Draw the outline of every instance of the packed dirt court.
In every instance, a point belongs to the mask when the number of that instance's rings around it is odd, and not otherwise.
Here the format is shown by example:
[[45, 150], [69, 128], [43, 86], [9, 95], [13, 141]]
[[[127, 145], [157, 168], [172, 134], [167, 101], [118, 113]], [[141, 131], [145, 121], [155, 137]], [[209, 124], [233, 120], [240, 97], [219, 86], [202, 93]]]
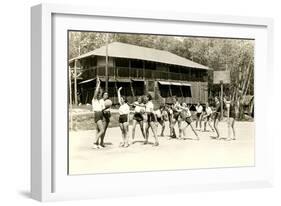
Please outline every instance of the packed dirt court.
[[[254, 166], [255, 160], [254, 122], [235, 122], [236, 136], [236, 140], [228, 141], [224, 139], [220, 140], [213, 139], [214, 134], [207, 125], [208, 132], [197, 131], [200, 137], [199, 142], [196, 138], [194, 134], [188, 126], [185, 140], [171, 139], [168, 138], [169, 129], [167, 124], [164, 137], [159, 137], [160, 146], [156, 147], [152, 146], [154, 139], [150, 131], [149, 140], [151, 144], [143, 145], [143, 138], [139, 127], [137, 125], [135, 141], [130, 138], [131, 145], [127, 148], [120, 148], [118, 144], [122, 141], [120, 127], [109, 128], [106, 133], [105, 140], [106, 147], [99, 149], [93, 149], [93, 142], [96, 130], [69, 131], [69, 175], [105, 173], [149, 171], [164, 170], [195, 169], [203, 168], [234, 167]], [[219, 122], [221, 137], [227, 137], [228, 131], [226, 122]], [[158, 135], [161, 129], [158, 126]], [[131, 125], [129, 135], [131, 136]], [[177, 127], [175, 132], [179, 133]], [[193, 125], [195, 128], [195, 121]]]

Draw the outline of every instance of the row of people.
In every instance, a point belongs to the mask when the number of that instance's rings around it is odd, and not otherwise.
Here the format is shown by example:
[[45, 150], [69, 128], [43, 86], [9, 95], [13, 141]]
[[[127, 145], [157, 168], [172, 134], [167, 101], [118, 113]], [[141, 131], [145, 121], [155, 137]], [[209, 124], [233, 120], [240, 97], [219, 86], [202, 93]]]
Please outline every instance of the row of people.
[[[154, 105], [152, 101], [152, 96], [149, 94], [143, 97], [139, 97], [137, 101], [132, 104], [128, 103], [125, 97], [121, 97], [122, 86], [118, 90], [118, 100], [120, 105], [119, 110], [119, 125], [122, 135], [122, 141], [120, 144], [121, 147], [129, 147], [129, 121], [130, 107], [134, 107], [134, 111], [132, 129], [132, 139], [134, 142], [136, 128], [138, 124], [144, 139], [144, 144], [148, 144], [149, 133], [149, 129], [151, 129], [154, 140], [154, 146], [159, 146], [157, 130], [159, 124], [161, 128], [160, 136], [164, 136], [164, 132], [166, 123], [164, 122], [169, 122], [170, 138], [177, 138], [181, 139], [185, 137], [187, 127], [190, 126], [198, 141], [199, 137], [196, 131], [191, 124], [192, 120], [192, 116], [190, 110], [186, 103], [180, 104], [175, 97], [172, 105], [163, 105], [158, 109], [154, 111]], [[105, 102], [108, 97], [108, 93], [102, 93], [100, 89], [100, 81], [98, 80], [92, 103], [95, 119], [96, 126], [97, 126], [94, 144], [94, 148], [104, 147], [104, 137], [110, 121], [110, 107], [105, 105]], [[215, 131], [219, 140], [220, 136], [217, 125], [220, 117], [220, 103], [217, 97], [215, 98], [216, 106], [214, 113], [207, 102], [204, 112], [202, 106], [198, 103], [196, 106], [196, 129], [201, 126], [203, 120], [204, 123], [204, 131], [206, 131], [207, 123], [213, 132]], [[231, 127], [233, 130], [233, 135], [235, 139], [234, 124], [234, 119], [231, 115]], [[179, 130], [178, 132], [179, 136], [176, 136], [175, 127], [177, 123]], [[214, 118], [214, 125], [212, 127], [210, 122], [212, 114]]]

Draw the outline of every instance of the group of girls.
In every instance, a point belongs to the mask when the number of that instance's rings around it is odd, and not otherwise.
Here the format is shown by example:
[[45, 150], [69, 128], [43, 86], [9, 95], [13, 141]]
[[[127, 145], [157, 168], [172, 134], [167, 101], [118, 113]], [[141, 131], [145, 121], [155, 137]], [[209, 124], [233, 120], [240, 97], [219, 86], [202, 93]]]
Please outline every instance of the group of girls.
[[[119, 147], [129, 147], [129, 122], [130, 106], [134, 106], [135, 107], [134, 111], [133, 122], [132, 138], [134, 141], [136, 125], [139, 124], [141, 129], [142, 134], [144, 139], [144, 144], [148, 144], [149, 130], [151, 129], [154, 138], [154, 142], [153, 146], [159, 146], [159, 143], [157, 135], [157, 127], [156, 123], [158, 118], [156, 117], [154, 109], [154, 105], [152, 101], [152, 96], [149, 94], [146, 96], [138, 98], [138, 101], [130, 105], [127, 100], [125, 97], [121, 96], [122, 86], [118, 90], [118, 102], [120, 105], [118, 110], [119, 114], [119, 125], [122, 135], [122, 140]], [[94, 149], [105, 147], [104, 140], [105, 134], [110, 121], [110, 115], [111, 117], [110, 108], [105, 103], [106, 99], [108, 99], [108, 94], [102, 91], [100, 87], [100, 81], [97, 77], [97, 83], [96, 87], [92, 101], [92, 109], [94, 113], [94, 119], [96, 126], [96, 133], [94, 141]]]
[[[171, 106], [167, 106], [167, 109], [169, 118], [170, 132], [170, 139], [184, 139], [186, 135], [186, 129], [189, 125], [195, 135], [197, 140], [199, 140], [199, 136], [198, 135], [194, 129], [191, 123], [192, 121], [190, 109], [187, 105], [186, 103], [182, 103], [181, 105], [176, 97], [173, 98], [173, 103]], [[178, 131], [179, 136], [178, 138], [175, 131], [175, 127], [177, 123], [178, 125], [179, 133]]]
[[[135, 138], [135, 132], [137, 124], [139, 124], [144, 140], [144, 144], [148, 144], [149, 133], [149, 129], [151, 129], [154, 139], [154, 146], [159, 146], [159, 143], [157, 133], [157, 127], [156, 123], [158, 118], [154, 110], [154, 105], [152, 101], [152, 97], [149, 93], [147, 96], [141, 97], [138, 98], [138, 101], [134, 102], [131, 106], [135, 107], [134, 108], [133, 122], [132, 131], [132, 140], [136, 139]], [[120, 96], [120, 92], [118, 90], [118, 96]]]
[[[129, 104], [126, 98], [121, 95], [122, 86], [118, 90], [118, 101], [120, 105], [118, 112], [119, 112], [119, 125], [122, 136], [122, 140], [119, 147], [129, 147], [129, 116], [131, 112], [130, 107], [134, 107], [132, 125], [132, 134], [131, 136], [133, 144], [135, 139], [135, 133], [137, 125], [139, 125], [144, 141], [144, 144], [148, 144], [149, 132], [151, 130], [154, 141], [153, 146], [159, 146], [159, 142], [157, 132], [159, 125], [161, 128], [160, 136], [164, 136], [166, 122], [168, 122], [170, 131], [170, 139], [185, 139], [186, 135], [186, 130], [189, 125], [190, 127], [196, 137], [196, 141], [200, 139], [196, 131], [192, 125], [192, 115], [189, 106], [185, 103], [180, 104], [177, 98], [175, 97], [172, 105], [162, 105], [157, 109], [155, 110], [151, 95], [149, 94], [142, 97], [138, 97], [137, 101], [132, 104]], [[97, 128], [94, 143], [94, 148], [105, 147], [104, 142], [104, 138], [110, 119], [111, 114], [110, 112], [110, 108], [106, 106], [104, 102], [108, 98], [108, 94], [100, 89], [100, 80], [97, 78], [97, 84], [92, 102], [92, 108], [94, 112], [94, 118]], [[216, 106], [214, 113], [207, 102], [204, 112], [202, 106], [198, 103], [196, 106], [196, 127], [201, 126], [201, 122], [204, 121], [204, 131], [208, 131], [206, 129], [207, 123], [211, 129], [216, 132], [218, 140], [221, 137], [217, 126], [220, 118], [220, 103], [217, 97], [215, 99]], [[233, 112], [230, 112], [231, 126], [233, 133], [234, 140], [235, 138], [234, 123]], [[212, 127], [210, 122], [212, 114], [214, 119], [214, 125]], [[178, 138], [175, 131], [175, 130], [176, 123], [178, 126]], [[227, 103], [226, 99], [223, 103]]]

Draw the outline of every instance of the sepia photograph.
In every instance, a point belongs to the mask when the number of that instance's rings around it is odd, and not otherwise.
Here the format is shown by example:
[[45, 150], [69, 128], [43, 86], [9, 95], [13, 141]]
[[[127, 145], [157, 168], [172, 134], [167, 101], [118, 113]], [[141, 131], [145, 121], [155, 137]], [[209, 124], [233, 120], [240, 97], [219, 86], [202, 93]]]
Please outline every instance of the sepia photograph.
[[195, 36], [172, 36], [157, 34], [109, 33], [92, 31], [82, 31], [68, 30], [68, 37], [68, 96], [68, 175], [77, 175], [111, 173], [161, 171], [174, 170], [201, 169], [238, 167], [255, 167], [255, 132], [254, 109], [254, 57], [255, 39], [205, 37]]

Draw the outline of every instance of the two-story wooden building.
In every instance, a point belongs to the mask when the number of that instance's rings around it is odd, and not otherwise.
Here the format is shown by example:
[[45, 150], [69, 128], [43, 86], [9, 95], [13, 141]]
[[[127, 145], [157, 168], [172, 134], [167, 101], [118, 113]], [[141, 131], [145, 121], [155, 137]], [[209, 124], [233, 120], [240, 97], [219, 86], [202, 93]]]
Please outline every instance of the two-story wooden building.
[[[113, 101], [113, 103], [117, 103], [117, 88], [121, 86], [124, 88], [122, 92], [131, 102], [137, 97], [150, 92], [154, 94], [155, 100], [160, 102], [171, 103], [171, 97], [176, 96], [182, 101], [193, 104], [199, 102], [203, 103], [208, 101], [208, 74], [209, 68], [203, 65], [199, 64], [187, 59], [166, 51], [117, 42], [108, 44], [108, 74], [109, 78], [108, 87], [109, 96]], [[72, 69], [75, 65], [81, 74], [78, 84], [78, 88], [81, 103], [90, 103], [93, 96], [96, 83], [96, 77], [100, 78], [102, 82], [102, 87], [105, 87], [105, 80], [106, 46], [100, 48], [69, 60], [69, 65]]]

